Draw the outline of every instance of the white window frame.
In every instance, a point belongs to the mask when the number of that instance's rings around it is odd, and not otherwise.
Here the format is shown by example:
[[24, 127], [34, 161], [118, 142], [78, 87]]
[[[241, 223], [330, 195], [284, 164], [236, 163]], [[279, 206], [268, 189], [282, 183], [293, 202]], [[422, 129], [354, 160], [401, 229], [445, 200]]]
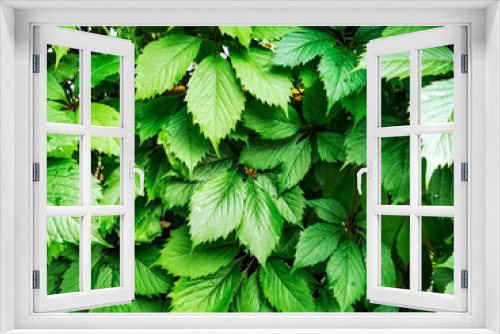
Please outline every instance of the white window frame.
[[[456, 25], [370, 41], [367, 48], [367, 163], [371, 168], [367, 182], [367, 298], [373, 303], [415, 308], [425, 310], [441, 310], [463, 312], [467, 310], [467, 290], [461, 287], [461, 270], [467, 270], [467, 182], [461, 180], [461, 163], [467, 163], [467, 73], [462, 73], [461, 55], [467, 55], [466, 27]], [[422, 82], [421, 73], [421, 50], [441, 46], [454, 45], [454, 122], [438, 124], [422, 124], [421, 101]], [[453, 295], [441, 294], [421, 291], [422, 259], [421, 218], [426, 217], [454, 217], [454, 279], [456, 283]], [[422, 206], [421, 135], [452, 133], [454, 137], [454, 206]], [[381, 285], [381, 235], [382, 217], [387, 215], [406, 216], [410, 218], [410, 290], [385, 287]], [[410, 125], [382, 127], [381, 85], [382, 79], [381, 66], [381, 56], [409, 52], [410, 68]], [[381, 169], [382, 139], [407, 136], [410, 140], [410, 205], [382, 205], [381, 198], [382, 184]]]
[[[248, 332], [237, 328], [255, 328], [251, 332], [341, 333], [378, 333], [492, 333], [500, 331], [499, 264], [499, 229], [497, 224], [500, 213], [498, 203], [500, 199], [498, 167], [500, 161], [498, 127], [500, 120], [498, 115], [500, 78], [500, 12], [497, 5], [490, 2], [406, 2], [390, 3], [382, 1], [321, 3], [317, 2], [227, 3], [206, 2], [193, 8], [191, 3], [123, 2], [123, 6], [130, 9], [116, 9], [116, 3], [107, 1], [55, 2], [42, 1], [30, 2], [9, 1], [0, 4], [1, 75], [8, 73], [10, 77], [0, 76], [1, 108], [0, 155], [1, 209], [1, 246], [0, 250], [2, 275], [0, 279], [2, 330], [16, 329], [14, 333], [38, 333], [37, 329], [49, 329], [51, 333], [73, 333], [75, 328], [87, 328], [89, 333], [105, 333], [107, 329], [127, 329], [128, 333], [144, 333], [147, 328], [158, 329], [157, 333], [200, 332], [204, 329], [219, 333]], [[263, 315], [245, 314], [184, 314], [73, 314], [34, 314], [32, 305], [30, 245], [33, 240], [25, 237], [30, 235], [33, 214], [30, 210], [31, 181], [32, 103], [26, 96], [31, 96], [31, 49], [32, 27], [38, 24], [90, 25], [112, 24], [117, 25], [358, 25], [439, 25], [460, 24], [469, 26], [470, 75], [468, 81], [470, 89], [468, 93], [469, 113], [468, 132], [472, 134], [468, 145], [470, 154], [469, 209], [469, 251], [470, 286], [468, 296], [470, 308], [467, 313], [405, 314], [284, 314]], [[4, 186], [16, 187], [15, 202], [9, 199], [10, 194]], [[15, 149], [10, 149], [12, 141], [8, 135], [14, 135], [9, 126], [15, 129]], [[486, 249], [494, 257], [485, 267]], [[486, 183], [484, 161], [489, 161], [486, 170], [492, 172]], [[6, 159], [16, 160], [15, 167], [5, 163]], [[15, 171], [15, 181], [4, 173]], [[15, 120], [9, 117], [13, 109], [16, 114]], [[485, 144], [489, 149], [488, 159], [484, 151]], [[15, 87], [9, 80], [16, 76]], [[141, 321], [140, 330], [133, 331]], [[176, 330], [180, 328], [190, 328], [194, 330]], [[15, 205], [15, 210], [9, 209], [9, 205]], [[485, 209], [485, 201], [491, 205]], [[15, 218], [15, 227], [11, 222]]]
[[[34, 269], [39, 272], [38, 288], [34, 290], [34, 312], [69, 311], [127, 303], [134, 299], [134, 244], [135, 190], [134, 167], [135, 155], [134, 80], [134, 45], [129, 41], [56, 27], [36, 26], [34, 30], [34, 54], [39, 55], [38, 73], [33, 74], [34, 108], [34, 162], [39, 164], [39, 181], [33, 184], [34, 216]], [[77, 124], [47, 123], [47, 48], [53, 45], [64, 46], [80, 51], [80, 102], [80, 118]], [[80, 260], [79, 277], [80, 291], [67, 294], [47, 295], [47, 218], [52, 217], [74, 217], [79, 217], [80, 232], [79, 253]], [[47, 206], [47, 147], [46, 136], [50, 133], [79, 136], [79, 146], [80, 206]], [[91, 283], [91, 216], [119, 215], [120, 233], [120, 287], [92, 290]], [[120, 127], [95, 126], [91, 124], [91, 52], [119, 56], [120, 60]], [[91, 136], [120, 138], [120, 205], [104, 205], [96, 206], [91, 204]]]

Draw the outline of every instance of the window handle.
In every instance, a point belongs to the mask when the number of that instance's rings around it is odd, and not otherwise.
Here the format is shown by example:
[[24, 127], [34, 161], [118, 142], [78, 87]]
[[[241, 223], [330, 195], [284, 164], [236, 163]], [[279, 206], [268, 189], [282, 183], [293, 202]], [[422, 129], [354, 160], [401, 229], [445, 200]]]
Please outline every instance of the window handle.
[[140, 182], [140, 184], [139, 195], [143, 196], [144, 194], [144, 187], [145, 179], [144, 172], [139, 168], [135, 167], [135, 163], [134, 162], [130, 162], [129, 171], [130, 169], [130, 178], [135, 179], [135, 173], [139, 174]]
[[365, 172], [367, 174], [367, 178], [371, 178], [371, 162], [367, 162], [367, 167], [361, 168], [357, 173], [357, 187], [359, 194], [362, 194], [362, 188], [361, 190], [362, 181], [361, 183], [362, 176]]

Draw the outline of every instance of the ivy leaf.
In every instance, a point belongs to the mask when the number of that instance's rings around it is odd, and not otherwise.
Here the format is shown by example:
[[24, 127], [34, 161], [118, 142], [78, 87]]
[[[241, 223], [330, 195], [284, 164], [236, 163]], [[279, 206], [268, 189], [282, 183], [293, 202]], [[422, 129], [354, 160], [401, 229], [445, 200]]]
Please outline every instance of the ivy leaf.
[[302, 220], [304, 213], [306, 205], [306, 200], [304, 197], [304, 193], [300, 187], [296, 186], [289, 190], [282, 193], [275, 201], [277, 207], [280, 213], [285, 220], [293, 224], [303, 227]]
[[327, 266], [327, 275], [330, 288], [333, 289], [342, 311], [346, 310], [349, 306], [360, 299], [364, 295], [366, 287], [366, 271], [359, 247], [352, 241], [348, 240], [341, 243], [334, 251]]
[[252, 26], [252, 30], [254, 38], [261, 41], [269, 41], [278, 40], [291, 33], [294, 32], [304, 31], [300, 27], [288, 26]]
[[213, 179], [205, 182], [194, 194], [191, 199], [190, 208], [191, 213], [189, 221], [191, 237], [195, 245], [205, 242], [214, 241], [219, 238], [225, 238], [236, 228], [240, 225], [243, 214], [245, 194], [246, 191], [242, 176], [237, 171], [233, 170], [220, 175]]
[[228, 61], [219, 55], [214, 56], [210, 55], [203, 60], [197, 67], [192, 76], [188, 84], [188, 91], [185, 99], [188, 104], [188, 111], [193, 114], [194, 122], [199, 124], [201, 129], [205, 136], [211, 140], [216, 151], [218, 151], [219, 142], [229, 134], [236, 127], [236, 123], [241, 119], [241, 114], [244, 108], [245, 96], [240, 86], [232, 68]]
[[273, 259], [268, 262], [265, 269], [259, 271], [259, 279], [262, 286], [264, 295], [271, 305], [275, 307], [278, 311], [285, 312], [315, 312], [314, 300], [305, 280], [296, 273], [292, 274], [291, 269], [286, 263], [281, 260]]
[[321, 132], [316, 134], [317, 143], [319, 156], [324, 161], [332, 163], [345, 160], [344, 151], [344, 136], [331, 132]]
[[239, 157], [239, 163], [247, 166], [251, 168], [261, 170], [272, 169], [278, 166], [282, 162], [283, 156], [290, 149], [296, 147], [297, 138], [293, 137], [278, 141], [260, 140], [256, 140], [251, 142], [250, 146], [243, 149]]
[[200, 278], [214, 273], [229, 264], [239, 252], [239, 245], [226, 241], [217, 241], [213, 243], [199, 245], [195, 247], [190, 239], [188, 228], [185, 225], [172, 232], [172, 236], [169, 238], [161, 251], [161, 256], [156, 263], [175, 276], [179, 276], [193, 278]]
[[235, 157], [233, 152], [229, 146], [225, 145], [220, 147], [218, 156], [214, 151], [209, 152], [201, 162], [196, 166], [194, 170], [192, 179], [198, 181], [206, 181], [211, 179], [227, 171], [232, 167]]
[[382, 183], [384, 187], [393, 197], [393, 201], [396, 203], [404, 203], [409, 199], [410, 193], [409, 187], [410, 185], [410, 152], [409, 137], [395, 137], [393, 138], [384, 138], [382, 141]]
[[120, 57], [115, 55], [97, 54], [99, 55], [91, 55], [91, 86], [92, 88], [98, 85], [107, 77], [114, 74], [119, 73], [120, 69]]
[[58, 293], [60, 283], [61, 283], [64, 272], [68, 269], [70, 264], [66, 261], [55, 261], [52, 263], [47, 265], [47, 295], [52, 295]]
[[152, 296], [158, 296], [161, 294], [167, 294], [173, 286], [174, 280], [172, 277], [159, 268], [153, 266], [155, 262], [160, 256], [160, 250], [153, 246], [136, 246], [135, 255], [135, 293], [152, 298]]
[[278, 44], [276, 53], [273, 59], [273, 63], [279, 65], [293, 67], [306, 63], [316, 57], [322, 55], [336, 43], [336, 39], [331, 35], [327, 33], [311, 29], [304, 32], [293, 32], [285, 36]]
[[136, 125], [140, 139], [140, 145], [147, 139], [157, 135], [162, 128], [167, 125], [171, 116], [178, 108], [182, 100], [182, 98], [178, 96], [162, 96], [146, 102], [136, 102]]
[[434, 171], [430, 180], [428, 190], [427, 192], [431, 205], [442, 206], [453, 206], [454, 200], [454, 185], [453, 187], [454, 177], [453, 170], [450, 168], [438, 168], [434, 170]]
[[169, 139], [171, 151], [181, 160], [186, 163], [191, 177], [192, 177], [194, 168], [210, 150], [210, 143], [201, 135], [198, 124], [193, 124], [191, 115], [188, 114], [185, 108], [175, 114], [171, 119], [169, 124], [166, 129], [169, 135]]
[[411, 33], [430, 29], [436, 28], [436, 26], [388, 26], [390, 27], [386, 27], [382, 33], [382, 38], [388, 37]]
[[233, 303], [231, 308], [233, 312], [244, 312], [248, 313], [263, 312], [273, 312], [273, 309], [265, 299], [261, 289], [258, 282], [258, 274], [259, 270], [256, 270], [249, 278], [244, 274], [242, 283], [236, 295]]
[[[113, 107], [99, 103], [91, 103], [91, 125], [95, 126], [116, 127], [120, 127], [120, 115]], [[92, 150], [97, 150], [98, 152], [110, 155], [120, 156], [120, 139], [112, 137], [102, 137], [92, 136], [91, 141], [91, 146]]]
[[201, 41], [199, 38], [187, 35], [174, 35], [166, 36], [156, 41], [152, 41], [144, 48], [143, 53], [137, 58], [136, 77], [136, 84], [137, 90], [136, 95], [136, 99], [146, 99], [162, 93], [168, 89], [172, 88], [182, 77], [186, 72], [196, 57], [200, 49]]
[[275, 140], [288, 138], [296, 133], [300, 128], [300, 119], [298, 113], [291, 107], [288, 108], [288, 115], [287, 117], [279, 107], [270, 107], [254, 100], [247, 103], [245, 111], [243, 113], [243, 121], [244, 125], [260, 134], [261, 138]]
[[160, 218], [162, 214], [162, 207], [160, 203], [155, 203], [145, 204], [146, 200], [141, 197], [135, 200], [135, 240], [136, 244], [141, 243], [150, 243], [157, 237], [161, 236], [162, 232], [162, 227], [160, 224]]
[[308, 227], [305, 231], [303, 231], [300, 235], [299, 241], [297, 245], [297, 249], [296, 258], [294, 264], [294, 269], [314, 265], [322, 262], [332, 255], [333, 251], [336, 249], [340, 236], [341, 229], [338, 226], [326, 223], [318, 223]]
[[318, 66], [320, 76], [324, 83], [327, 92], [328, 100], [328, 110], [338, 101], [363, 88], [366, 83], [366, 71], [353, 71], [357, 63], [356, 55], [350, 50], [346, 48], [334, 47], [330, 46], [328, 51], [322, 57]]
[[342, 224], [342, 222], [346, 222], [348, 220], [348, 216], [343, 206], [337, 201], [333, 199], [325, 199], [320, 199], [310, 200], [306, 203], [311, 207], [312, 207], [318, 216], [325, 221], [329, 223], [336, 224]]
[[79, 136], [61, 134], [47, 133], [47, 157], [64, 158], [71, 158], [73, 154], [79, 147]]
[[174, 207], [181, 207], [186, 206], [189, 202], [195, 190], [199, 187], [199, 183], [186, 182], [186, 181], [171, 178], [164, 179], [163, 190], [163, 196], [162, 196], [164, 208], [165, 211], [173, 208]]
[[76, 119], [76, 114], [71, 110], [65, 109], [68, 107], [64, 104], [56, 101], [47, 100], [47, 122], [59, 123], [72, 124], [77, 124], [78, 122]]
[[236, 292], [241, 275], [240, 270], [241, 266], [241, 262], [237, 261], [209, 276], [203, 278], [193, 279], [182, 277], [176, 282], [169, 296], [172, 300], [172, 312], [191, 312], [195, 313], [202, 312], [227, 312]]
[[351, 95], [342, 99], [341, 100], [342, 106], [346, 108], [346, 110], [354, 116], [354, 126], [356, 126], [366, 117], [367, 105], [366, 89], [364, 88], [358, 92]]
[[312, 148], [309, 139], [305, 139], [297, 144], [296, 144], [295, 148], [287, 150], [282, 158], [283, 162], [281, 172], [278, 177], [280, 192], [282, 192], [295, 186], [298, 182], [302, 180], [308, 171], [311, 164], [311, 158]]
[[65, 293], [78, 292], [80, 289], [80, 284], [79, 273], [80, 265], [78, 260], [72, 262], [69, 267], [62, 276], [61, 284], [59, 285], [60, 293]]
[[291, 91], [293, 87], [291, 80], [290, 74], [282, 68], [280, 68], [270, 65], [274, 53], [272, 51], [260, 48], [251, 47], [248, 51], [236, 52], [231, 55], [231, 61], [237, 76], [248, 91], [258, 99], [270, 105], [275, 105], [282, 108], [286, 114], [288, 107], [288, 103], [292, 95]]
[[66, 94], [62, 86], [61, 86], [50, 72], [47, 72], [47, 100], [64, 101], [68, 100], [67, 99]]
[[346, 136], [345, 141], [345, 146], [346, 164], [348, 163], [361, 166], [366, 166], [366, 156], [367, 152], [366, 145], [366, 122], [362, 121], [353, 131]]
[[238, 38], [239, 42], [247, 48], [249, 48], [251, 40], [252, 31], [252, 27], [250, 26], [219, 26], [219, 28], [220, 32], [224, 35], [228, 35], [234, 38]]
[[303, 115], [307, 122], [311, 125], [322, 125], [328, 122], [329, 118], [327, 117], [328, 111], [328, 101], [326, 96], [326, 92], [323, 83], [319, 80], [315, 80], [311, 86], [305, 90], [303, 98]]
[[256, 185], [252, 178], [246, 180], [246, 191], [245, 210], [243, 215], [241, 224], [238, 229], [238, 237], [243, 244], [248, 248], [251, 254], [255, 256], [262, 265], [265, 265], [267, 259], [278, 244], [282, 231], [284, 222], [271, 196], [265, 191]]

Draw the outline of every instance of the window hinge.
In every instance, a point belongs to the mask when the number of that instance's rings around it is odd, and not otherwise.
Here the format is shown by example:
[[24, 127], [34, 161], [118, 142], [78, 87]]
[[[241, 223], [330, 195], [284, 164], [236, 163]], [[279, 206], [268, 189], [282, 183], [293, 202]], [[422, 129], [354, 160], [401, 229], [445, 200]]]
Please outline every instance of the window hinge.
[[32, 178], [34, 182], [39, 182], [40, 180], [40, 164], [38, 163], [34, 163], [33, 165], [32, 174], [33, 172]]
[[462, 270], [461, 273], [461, 288], [463, 289], [467, 289], [468, 287], [468, 271], [466, 270]]
[[38, 270], [34, 270], [32, 274], [32, 279], [33, 283], [32, 284], [33, 289], [40, 289], [40, 271]]
[[33, 73], [40, 73], [40, 55], [38, 54], [34, 54], [33, 57]]
[[468, 181], [468, 164], [466, 163], [461, 163], [461, 181]]
[[462, 54], [461, 57], [461, 73], [468, 73], [468, 55]]

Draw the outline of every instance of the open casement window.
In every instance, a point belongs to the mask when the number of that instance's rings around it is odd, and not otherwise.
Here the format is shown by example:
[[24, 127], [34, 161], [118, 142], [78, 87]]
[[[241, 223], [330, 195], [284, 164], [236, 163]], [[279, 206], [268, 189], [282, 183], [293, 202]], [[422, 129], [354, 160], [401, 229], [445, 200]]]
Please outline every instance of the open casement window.
[[[134, 297], [134, 210], [135, 188], [134, 172], [142, 173], [135, 168], [134, 159], [134, 45], [129, 41], [62, 28], [34, 27], [34, 134], [34, 201], [34, 312], [41, 312], [77, 310], [131, 302]], [[114, 237], [119, 239], [116, 261], [113, 266], [91, 270], [99, 259], [93, 252], [93, 247], [106, 247], [105, 235], [106, 227], [112, 225], [120, 232]], [[94, 167], [92, 156], [95, 152], [108, 153], [118, 167], [113, 176], [113, 189], [105, 193], [100, 193], [99, 179], [100, 165]], [[111, 99], [109, 105], [93, 103], [92, 96], [97, 85], [110, 72], [114, 73], [110, 79], [120, 83], [119, 98]], [[73, 261], [63, 277], [64, 289], [55, 291], [51, 286], [53, 278], [48, 269], [51, 260], [59, 257], [63, 253]], [[58, 58], [63, 55], [76, 64], [73, 72], [59, 65]], [[49, 57], [56, 57], [56, 65], [47, 66]]]
[[[369, 302], [424, 310], [451, 311], [467, 311], [467, 292], [461, 278], [467, 274], [467, 185], [462, 174], [466, 173], [467, 153], [466, 122], [467, 100], [466, 75], [466, 28], [457, 26], [434, 29], [371, 41], [367, 48], [367, 160], [368, 167], [367, 190], [367, 295]], [[391, 249], [384, 244], [385, 233], [394, 233], [392, 221], [396, 218], [403, 223], [401, 228], [406, 230], [398, 234], [398, 254], [408, 253], [406, 277], [398, 277], [398, 286], [388, 286], [384, 280], [384, 272], [390, 269]], [[387, 99], [384, 90], [399, 89], [389, 81], [401, 71], [409, 71], [409, 79], [410, 95], [401, 97], [407, 101], [400, 106], [403, 122], [392, 117], [388, 112], [395, 104]], [[451, 229], [451, 237], [436, 241], [453, 252], [451, 257], [443, 258], [436, 249], [426, 249], [426, 238], [439, 238], [442, 229]], [[449, 56], [452, 76], [440, 77], [435, 74], [446, 72], [435, 67], [445, 65], [434, 60]], [[446, 284], [444, 292], [438, 293], [436, 287], [440, 284]], [[387, 191], [384, 186], [392, 182], [392, 191]], [[397, 154], [403, 159], [391, 159]], [[449, 275], [443, 281], [443, 275]]]

